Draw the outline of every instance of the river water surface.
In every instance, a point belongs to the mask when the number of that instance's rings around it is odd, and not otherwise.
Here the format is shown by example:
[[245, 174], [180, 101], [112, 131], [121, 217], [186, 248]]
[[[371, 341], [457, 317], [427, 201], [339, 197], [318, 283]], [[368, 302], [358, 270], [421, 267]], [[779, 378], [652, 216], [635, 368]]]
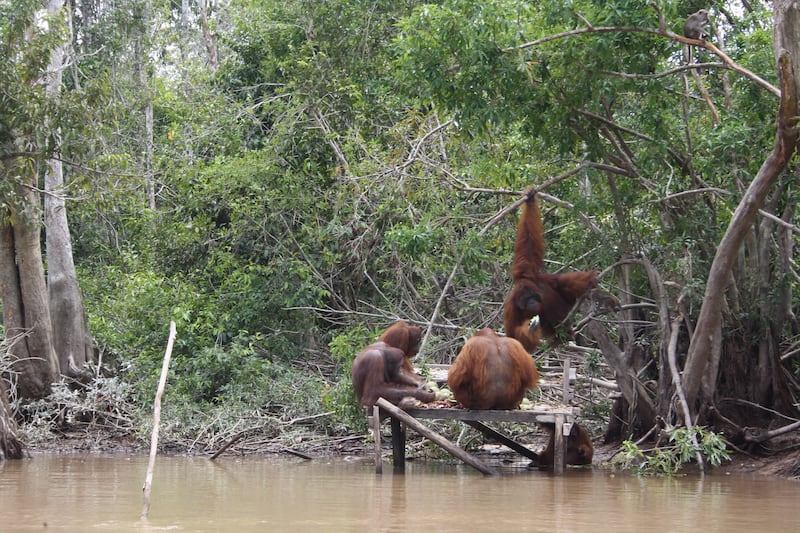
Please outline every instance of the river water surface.
[[142, 492], [148, 461], [147, 456], [35, 455], [30, 459], [0, 463], [0, 532], [215, 532], [417, 532], [643, 532], [800, 532], [800, 483], [758, 476], [721, 476], [642, 479], [597, 469], [571, 470], [558, 477], [546, 472], [512, 469], [502, 476], [487, 478], [466, 467], [408, 463], [405, 475], [392, 474], [391, 465], [384, 465], [384, 475], [376, 475], [371, 460], [319, 459], [308, 461], [287, 457], [222, 457], [213, 462], [200, 457], [159, 457], [156, 462], [148, 520], [141, 520]]

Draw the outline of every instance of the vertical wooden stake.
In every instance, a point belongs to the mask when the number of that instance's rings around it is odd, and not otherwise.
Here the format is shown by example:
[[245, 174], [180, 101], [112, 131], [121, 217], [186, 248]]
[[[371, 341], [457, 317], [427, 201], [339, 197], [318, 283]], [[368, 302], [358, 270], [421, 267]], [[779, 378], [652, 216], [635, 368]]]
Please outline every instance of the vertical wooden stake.
[[562, 389], [562, 400], [565, 405], [571, 405], [572, 401], [571, 379], [571, 360], [570, 356], [565, 356], [563, 364]]
[[393, 469], [395, 473], [400, 472], [404, 472], [405, 466], [405, 443], [406, 439], [405, 428], [401, 421], [395, 417], [391, 417], [392, 440], [393, 458]]
[[141, 517], [143, 520], [147, 519], [150, 505], [150, 497], [154, 466], [157, 451], [161, 406], [161, 399], [165, 388], [171, 354], [176, 336], [176, 326], [174, 321], [171, 322], [168, 342], [162, 366], [161, 374], [154, 402], [154, 417], [149, 460], [146, 478], [143, 488], [143, 506]]
[[382, 474], [381, 442], [381, 432], [380, 409], [376, 404], [372, 408], [373, 433], [375, 445], [375, 464], [376, 474]]
[[554, 458], [554, 473], [558, 475], [564, 473], [566, 454], [565, 455], [566, 441], [564, 434], [565, 424], [565, 418], [563, 414], [555, 414], [554, 442], [555, 451]]

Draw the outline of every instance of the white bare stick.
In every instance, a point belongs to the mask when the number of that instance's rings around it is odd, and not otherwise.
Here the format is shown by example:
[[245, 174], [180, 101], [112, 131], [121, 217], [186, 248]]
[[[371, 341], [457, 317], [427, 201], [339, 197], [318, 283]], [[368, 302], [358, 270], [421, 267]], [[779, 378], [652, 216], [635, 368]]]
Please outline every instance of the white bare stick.
[[171, 321], [168, 342], [164, 358], [159, 382], [154, 403], [154, 414], [150, 453], [146, 479], [143, 488], [143, 507], [141, 515], [141, 519], [146, 520], [148, 516], [150, 504], [150, 496], [155, 460], [157, 452], [161, 404], [161, 399], [165, 387], [171, 354], [176, 334], [176, 326], [174, 321]]

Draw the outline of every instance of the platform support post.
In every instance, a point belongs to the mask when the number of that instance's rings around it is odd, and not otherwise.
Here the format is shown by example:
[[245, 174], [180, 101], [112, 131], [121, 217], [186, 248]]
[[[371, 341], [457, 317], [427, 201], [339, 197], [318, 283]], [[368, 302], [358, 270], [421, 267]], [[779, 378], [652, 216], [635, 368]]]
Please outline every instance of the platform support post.
[[382, 474], [381, 440], [381, 433], [380, 410], [379, 405], [374, 405], [372, 408], [372, 415], [371, 420], [372, 424], [375, 452], [375, 468], [376, 474]]
[[379, 398], [376, 403], [389, 414], [393, 417], [397, 418], [407, 426], [411, 428], [421, 435], [459, 459], [486, 475], [497, 475], [496, 471], [478, 459], [449, 441], [444, 437], [427, 427], [398, 407], [392, 404], [383, 398]]
[[566, 454], [565, 455], [566, 441], [564, 434], [565, 424], [565, 418], [563, 414], [556, 414], [555, 417], [554, 440], [554, 473], [558, 475], [562, 474], [565, 468]]
[[396, 473], [401, 473], [405, 471], [405, 452], [406, 432], [405, 427], [401, 421], [395, 417], [391, 417], [392, 438], [393, 460], [393, 468]]

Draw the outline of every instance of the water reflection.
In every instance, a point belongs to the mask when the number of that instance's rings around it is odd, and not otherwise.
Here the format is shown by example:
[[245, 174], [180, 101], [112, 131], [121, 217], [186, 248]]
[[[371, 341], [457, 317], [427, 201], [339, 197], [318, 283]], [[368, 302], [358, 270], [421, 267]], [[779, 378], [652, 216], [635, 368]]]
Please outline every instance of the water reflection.
[[452, 531], [613, 532], [800, 531], [800, 483], [759, 477], [708, 476], [704, 478], [642, 479], [595, 470], [571, 470], [559, 477], [543, 472], [511, 469], [503, 476], [487, 478], [464, 466], [409, 463], [405, 475], [375, 475], [371, 460], [322, 459], [310, 461], [281, 457], [220, 458], [215, 463], [204, 458], [160, 457], [156, 464], [149, 521], [139, 521], [147, 460], [146, 456], [36, 455], [32, 460], [6, 462], [0, 469], [0, 529], [4, 532], [47, 531], [82, 532], [224, 531], [239, 532], [271, 531], [402, 532], [418, 530]]

